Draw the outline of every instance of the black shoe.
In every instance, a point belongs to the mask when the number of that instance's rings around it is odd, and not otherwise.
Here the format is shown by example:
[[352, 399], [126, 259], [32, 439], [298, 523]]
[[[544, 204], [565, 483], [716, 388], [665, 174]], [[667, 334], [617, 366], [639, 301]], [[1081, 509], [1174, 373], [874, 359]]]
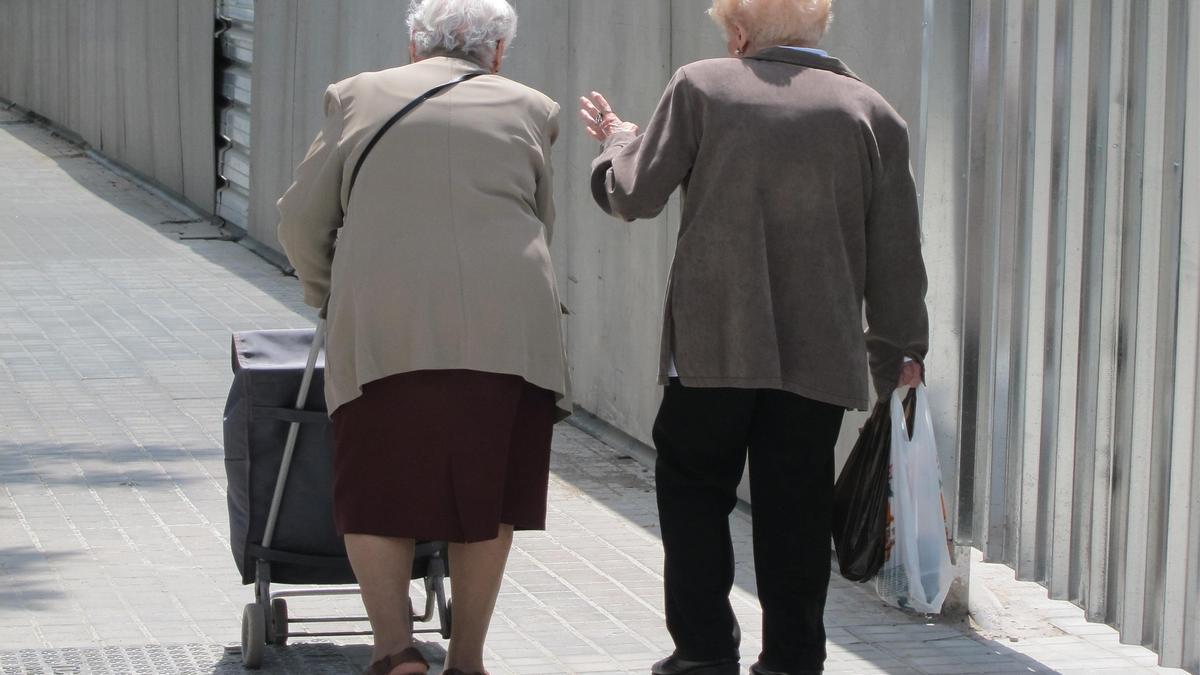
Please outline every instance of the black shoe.
[[818, 675], [823, 670], [813, 670], [809, 669], [789, 671], [787, 672], [770, 670], [763, 666], [761, 662], [757, 662], [750, 667], [750, 675]]
[[739, 675], [739, 663], [737, 659], [730, 659], [711, 661], [689, 661], [674, 654], [652, 665], [651, 675]]

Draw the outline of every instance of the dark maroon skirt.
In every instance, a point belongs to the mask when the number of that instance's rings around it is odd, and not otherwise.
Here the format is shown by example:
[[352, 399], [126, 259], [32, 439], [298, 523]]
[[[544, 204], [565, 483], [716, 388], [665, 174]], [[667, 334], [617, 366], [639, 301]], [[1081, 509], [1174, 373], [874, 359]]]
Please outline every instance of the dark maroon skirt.
[[518, 376], [462, 370], [427, 370], [394, 375], [365, 384], [362, 395], [338, 408], [333, 415], [335, 453], [334, 508], [340, 534], [361, 534], [467, 543], [495, 539], [503, 522], [519, 530], [544, 529], [552, 429], [555, 418], [555, 394], [530, 384]]

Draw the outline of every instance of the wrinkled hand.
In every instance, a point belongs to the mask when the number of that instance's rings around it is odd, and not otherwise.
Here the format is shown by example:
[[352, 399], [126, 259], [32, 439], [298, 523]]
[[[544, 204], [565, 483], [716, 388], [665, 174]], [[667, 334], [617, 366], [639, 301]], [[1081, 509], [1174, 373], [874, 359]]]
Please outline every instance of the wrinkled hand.
[[915, 387], [922, 384], [923, 374], [923, 368], [921, 364], [915, 361], [911, 361], [904, 364], [902, 368], [898, 384], [898, 388], [911, 387]]
[[614, 113], [611, 106], [600, 93], [594, 91], [588, 96], [580, 97], [580, 115], [585, 123], [585, 131], [594, 139], [602, 142], [609, 136], [615, 133], [624, 132], [638, 133], [639, 127], [635, 124], [623, 121]]

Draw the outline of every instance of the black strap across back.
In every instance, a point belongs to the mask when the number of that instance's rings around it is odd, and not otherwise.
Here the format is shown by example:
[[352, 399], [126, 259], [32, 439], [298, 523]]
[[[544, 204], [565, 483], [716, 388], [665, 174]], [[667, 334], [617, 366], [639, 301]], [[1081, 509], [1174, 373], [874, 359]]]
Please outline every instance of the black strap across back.
[[454, 80], [438, 85], [427, 91], [412, 101], [386, 121], [372, 137], [359, 157], [352, 172], [346, 199], [348, 205], [359, 173], [365, 160], [382, 137], [392, 126], [423, 103], [434, 96], [456, 85], [487, 73], [481, 71], [466, 74]]

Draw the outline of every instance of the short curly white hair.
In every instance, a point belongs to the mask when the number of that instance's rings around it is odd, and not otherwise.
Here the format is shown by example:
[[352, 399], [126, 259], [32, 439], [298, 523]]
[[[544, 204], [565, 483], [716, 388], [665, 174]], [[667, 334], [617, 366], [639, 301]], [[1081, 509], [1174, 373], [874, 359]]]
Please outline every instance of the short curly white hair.
[[833, 19], [832, 0], [713, 0], [713, 5], [708, 13], [729, 35], [736, 23], [748, 32], [751, 46], [759, 49], [779, 45], [791, 45], [807, 47], [815, 47], [824, 36]]
[[505, 0], [413, 0], [407, 18], [411, 41], [418, 57], [441, 55], [463, 56], [485, 64], [493, 60], [498, 42], [511, 43], [516, 35], [517, 15], [512, 6]]

